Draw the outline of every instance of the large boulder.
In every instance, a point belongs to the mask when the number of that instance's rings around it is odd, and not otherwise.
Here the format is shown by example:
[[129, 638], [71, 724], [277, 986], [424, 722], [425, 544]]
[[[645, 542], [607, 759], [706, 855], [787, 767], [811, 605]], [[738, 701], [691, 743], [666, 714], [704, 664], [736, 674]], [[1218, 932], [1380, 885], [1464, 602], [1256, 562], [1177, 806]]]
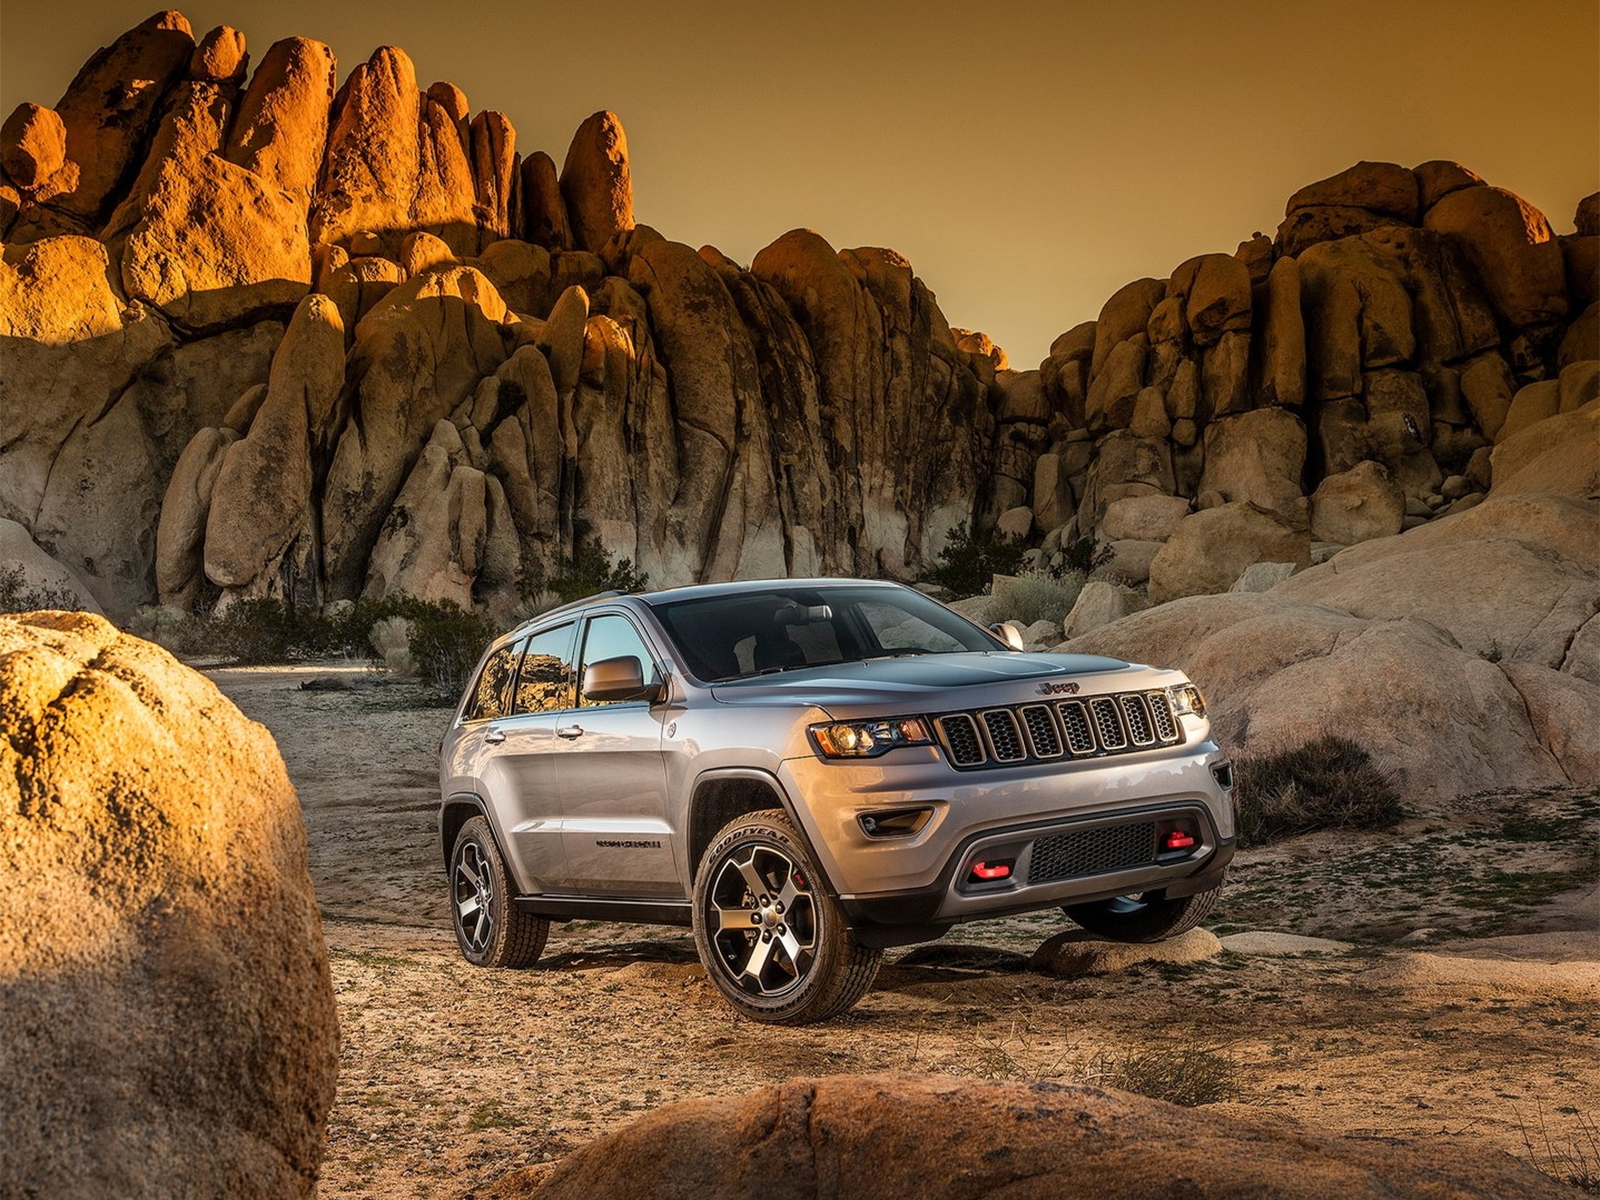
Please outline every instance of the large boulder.
[[1422, 1193], [1439, 1200], [1487, 1200], [1514, 1195], [1533, 1200], [1557, 1200], [1571, 1189], [1508, 1156], [1455, 1146], [1335, 1139], [1088, 1086], [891, 1074], [795, 1079], [741, 1096], [695, 1099], [667, 1106], [571, 1154], [539, 1184], [510, 1177], [496, 1187], [501, 1200], [538, 1196], [541, 1200], [636, 1195], [668, 1200], [713, 1200], [760, 1195], [769, 1200], [812, 1200], [823, 1195], [875, 1200], [913, 1196], [928, 1200], [1002, 1196], [1018, 1200], [1172, 1200], [1204, 1194], [1209, 1200], [1235, 1200], [1272, 1194], [1300, 1200], [1365, 1200]]
[[1499, 497], [1523, 493], [1552, 493], [1590, 499], [1600, 496], [1600, 404], [1592, 401], [1583, 408], [1529, 424], [1494, 446], [1491, 459], [1492, 494]]
[[1393, 163], [1363, 161], [1339, 173], [1301, 188], [1292, 194], [1286, 205], [1286, 215], [1310, 207], [1337, 205], [1357, 207], [1412, 223], [1417, 219], [1419, 203], [1418, 179], [1412, 171]]
[[1149, 593], [1152, 603], [1161, 604], [1180, 597], [1227, 591], [1247, 567], [1257, 562], [1288, 562], [1304, 568], [1310, 564], [1310, 541], [1303, 522], [1297, 529], [1275, 515], [1246, 501], [1236, 501], [1194, 513], [1181, 521], [1150, 565]]
[[[610, 111], [599, 111], [581, 123], [569, 146], [560, 177], [560, 190], [574, 243], [580, 249], [599, 252], [613, 236], [634, 228], [632, 184], [626, 136], [619, 118]], [[555, 214], [546, 214], [547, 223]]]
[[0, 128], [0, 164], [9, 178], [23, 187], [31, 187], [53, 176], [65, 163], [66, 145], [65, 127], [59, 115], [54, 110], [30, 103], [23, 103], [16, 108]]
[[1405, 515], [1405, 496], [1384, 464], [1367, 460], [1344, 472], [1328, 476], [1321, 482], [1310, 499], [1311, 536], [1319, 541], [1350, 545], [1376, 538], [1392, 536], [1401, 533]]
[[1067, 638], [1075, 638], [1148, 607], [1148, 601], [1131, 588], [1109, 580], [1094, 579], [1085, 583], [1064, 623], [1064, 633]]
[[336, 1075], [338, 1034], [331, 978], [311, 883], [299, 803], [269, 733], [243, 717], [215, 686], [159, 649], [86, 614], [43, 613], [0, 621], [0, 831], [0, 1087], [8, 1100], [0, 1109], [0, 1194], [303, 1197], [314, 1196]]
[[224, 157], [258, 177], [265, 184], [293, 197], [299, 220], [303, 224], [321, 167], [336, 79], [336, 62], [331, 48], [320, 42], [298, 37], [280, 40], [269, 47], [240, 102], [227, 141]]
[[1441, 198], [1424, 216], [1425, 229], [1455, 236], [1464, 245], [1497, 312], [1513, 327], [1526, 327], [1561, 319], [1568, 311], [1563, 255], [1546, 219], [1533, 205], [1505, 189], [1486, 186], [1460, 189]]
[[1204, 435], [1204, 471], [1198, 488], [1203, 492], [1215, 492], [1228, 501], [1245, 501], [1269, 511], [1290, 525], [1305, 525], [1306, 506], [1301, 483], [1307, 455], [1307, 434], [1299, 418], [1281, 407], [1255, 410], [1209, 424]]
[[64, 126], [66, 157], [77, 172], [69, 190], [51, 198], [52, 205], [79, 221], [90, 231], [96, 231], [116, 197], [116, 190], [146, 146], [152, 122], [169, 87], [185, 72], [195, 47], [190, 26], [180, 12], [166, 11], [155, 14], [88, 59], [55, 108]]

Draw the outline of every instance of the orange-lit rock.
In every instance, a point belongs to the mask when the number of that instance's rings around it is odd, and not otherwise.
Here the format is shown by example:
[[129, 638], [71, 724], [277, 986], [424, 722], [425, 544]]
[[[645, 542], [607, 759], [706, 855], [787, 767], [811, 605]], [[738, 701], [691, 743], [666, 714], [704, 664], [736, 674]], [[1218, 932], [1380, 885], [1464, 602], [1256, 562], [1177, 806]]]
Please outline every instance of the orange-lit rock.
[[269, 733], [240, 714], [213, 684], [160, 649], [87, 614], [37, 613], [0, 619], [0, 884], [0, 1081], [8, 1103], [0, 1107], [0, 1194], [313, 1196], [337, 1068], [338, 1032], [327, 957], [309, 874], [299, 803]]

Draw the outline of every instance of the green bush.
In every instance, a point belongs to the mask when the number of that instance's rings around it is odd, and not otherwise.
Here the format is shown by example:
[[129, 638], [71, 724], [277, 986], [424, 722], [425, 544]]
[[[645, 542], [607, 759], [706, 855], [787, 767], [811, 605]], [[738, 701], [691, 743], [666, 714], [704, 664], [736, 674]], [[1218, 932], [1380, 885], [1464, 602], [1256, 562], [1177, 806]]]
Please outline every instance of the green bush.
[[259, 598], [235, 601], [222, 615], [211, 618], [205, 632], [207, 645], [199, 652], [218, 656], [245, 665], [285, 662], [298, 655], [305, 645], [313, 618], [304, 618], [276, 599]]
[[1025, 627], [1041, 620], [1048, 620], [1058, 625], [1062, 624], [1074, 605], [1086, 581], [1085, 574], [1075, 571], [1064, 571], [1059, 574], [1038, 570], [1024, 573], [1005, 585], [1003, 593], [995, 598], [992, 609], [1000, 614], [996, 619], [1009, 620]]
[[1404, 814], [1392, 777], [1377, 766], [1364, 748], [1344, 737], [1324, 736], [1278, 754], [1239, 759], [1235, 764], [1240, 846], [1260, 845], [1296, 835], [1321, 830], [1392, 828]]
[[427, 611], [407, 615], [408, 627], [407, 644], [420, 678], [434, 693], [452, 698], [460, 695], [483, 652], [499, 631], [495, 623], [486, 616], [469, 612], [452, 603], [445, 602], [427, 606]]
[[582, 599], [607, 591], [633, 593], [649, 590], [648, 574], [636, 571], [631, 559], [625, 557], [613, 563], [610, 553], [596, 539], [580, 537], [573, 553], [562, 558], [552, 572], [538, 567], [525, 570], [519, 582], [521, 594], [526, 604], [535, 611]]
[[1018, 573], [1028, 548], [1020, 539], [1012, 539], [996, 530], [981, 534], [974, 533], [967, 522], [960, 522], [947, 533], [945, 546], [939, 551], [937, 564], [919, 580], [946, 588], [959, 599], [986, 593], [995, 574], [1010, 575]]
[[74, 592], [67, 588], [29, 588], [22, 567], [18, 566], [0, 568], [0, 613], [17, 613], [44, 610], [79, 611], [82, 606]]
[[1113, 560], [1114, 553], [1109, 543], [1100, 543], [1093, 537], [1081, 537], [1063, 545], [1061, 552], [1064, 559], [1063, 572], [1076, 572], [1086, 575]]

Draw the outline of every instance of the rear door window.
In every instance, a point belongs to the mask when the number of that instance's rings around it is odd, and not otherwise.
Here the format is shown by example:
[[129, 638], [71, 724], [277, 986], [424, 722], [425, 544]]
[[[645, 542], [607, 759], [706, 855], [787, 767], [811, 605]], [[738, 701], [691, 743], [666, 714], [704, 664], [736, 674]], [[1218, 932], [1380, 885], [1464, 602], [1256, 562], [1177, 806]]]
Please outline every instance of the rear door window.
[[518, 714], [561, 711], [575, 707], [575, 674], [573, 660], [575, 624], [570, 623], [534, 635], [527, 641], [516, 683], [512, 712]]

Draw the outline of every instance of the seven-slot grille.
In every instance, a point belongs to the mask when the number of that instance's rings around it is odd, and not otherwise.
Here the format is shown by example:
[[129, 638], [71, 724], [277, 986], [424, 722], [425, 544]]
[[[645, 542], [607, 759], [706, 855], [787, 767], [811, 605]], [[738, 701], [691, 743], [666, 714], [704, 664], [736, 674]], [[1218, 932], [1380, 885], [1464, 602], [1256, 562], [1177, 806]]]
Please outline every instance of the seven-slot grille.
[[1130, 869], [1154, 863], [1157, 857], [1156, 822], [1137, 822], [1064, 833], [1039, 839], [1034, 844], [1028, 879], [1033, 884]]
[[1009, 765], [1068, 757], [1079, 758], [1129, 752], [1179, 743], [1184, 736], [1164, 689], [1108, 695], [941, 715], [934, 720], [951, 765], [960, 768]]

